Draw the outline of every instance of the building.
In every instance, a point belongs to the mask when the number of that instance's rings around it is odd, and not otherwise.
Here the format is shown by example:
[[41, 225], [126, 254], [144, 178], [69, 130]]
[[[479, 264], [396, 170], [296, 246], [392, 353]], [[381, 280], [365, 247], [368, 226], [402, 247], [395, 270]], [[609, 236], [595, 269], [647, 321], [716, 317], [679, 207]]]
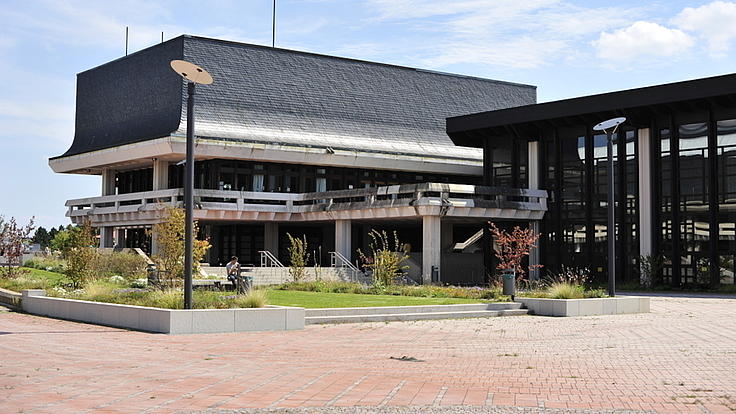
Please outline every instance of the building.
[[[541, 262], [552, 271], [563, 266], [589, 267], [600, 279], [606, 278], [607, 256], [607, 137], [591, 129], [599, 122], [622, 115], [628, 119], [617, 134], [614, 154], [617, 202], [617, 278], [619, 283], [638, 282], [638, 256], [661, 256], [664, 260], [659, 282], [675, 287], [701, 285], [733, 284], [736, 265], [736, 75], [728, 75], [466, 115], [447, 119], [447, 131], [454, 143], [461, 146], [482, 148], [484, 155], [483, 185], [524, 187], [548, 190], [549, 210], [542, 221]], [[509, 157], [513, 148], [529, 147], [529, 157]]]
[[182, 36], [78, 74], [75, 137], [69, 151], [48, 161], [54, 172], [101, 175], [101, 194], [66, 202], [68, 215], [75, 224], [87, 219], [100, 230], [102, 246], [142, 247], [155, 252], [157, 243], [145, 231], [162, 218], [160, 205], [180, 203], [186, 130], [185, 82], [169, 67], [170, 60], [183, 59], [201, 65], [213, 75], [215, 84], [197, 88], [196, 111], [195, 217], [213, 246], [207, 259], [215, 267], [237, 254], [243, 264], [268, 265], [275, 258], [286, 260], [286, 234], [304, 235], [322, 263], [353, 263], [357, 258], [356, 249], [367, 250], [370, 229], [397, 230], [402, 241], [411, 244], [414, 273], [427, 282], [433, 278], [456, 283], [482, 283], [485, 271], [479, 233], [488, 220], [523, 223], [538, 222], [546, 210], [546, 191], [526, 189], [526, 142], [519, 141], [503, 156], [515, 162], [496, 161], [495, 188], [483, 186], [483, 151], [454, 145], [444, 130], [446, 117], [536, 103], [536, 89], [532, 86], [190, 36]]

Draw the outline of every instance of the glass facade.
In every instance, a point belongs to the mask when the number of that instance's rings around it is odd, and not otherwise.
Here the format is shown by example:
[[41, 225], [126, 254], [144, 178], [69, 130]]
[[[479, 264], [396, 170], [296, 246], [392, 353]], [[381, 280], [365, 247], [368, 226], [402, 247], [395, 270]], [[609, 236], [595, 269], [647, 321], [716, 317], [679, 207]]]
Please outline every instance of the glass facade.
[[[480, 184], [481, 177], [472, 176], [394, 171], [328, 167], [280, 163], [268, 163], [251, 161], [223, 160], [215, 159], [195, 163], [195, 188], [223, 190], [247, 191], [286, 192], [294, 193], [339, 190], [390, 185], [430, 182], [441, 182], [464, 184]], [[169, 188], [179, 188], [183, 186], [183, 166], [170, 165], [169, 170]]]
[[667, 122], [674, 127], [657, 129], [658, 173], [656, 197], [659, 215], [656, 230], [660, 236], [657, 252], [664, 257], [664, 266], [659, 283], [666, 285], [691, 287], [724, 284], [734, 284], [734, 258], [736, 254], [736, 243], [734, 239], [736, 194], [736, 119], [719, 119], [712, 111], [695, 114], [688, 114], [683, 122], [678, 122], [677, 116]]
[[[608, 165], [607, 136], [592, 132], [590, 127], [556, 129], [541, 140], [542, 152], [540, 163], [542, 174], [540, 181], [542, 187], [548, 191], [548, 211], [542, 222], [542, 236], [540, 243], [543, 264], [548, 272], [557, 272], [562, 265], [589, 269], [593, 277], [602, 283], [605, 279], [608, 265], [607, 246], [609, 234], [607, 221], [608, 195], [607, 173]], [[637, 136], [634, 130], [623, 130], [614, 137], [614, 166], [616, 173], [617, 245], [617, 277], [620, 282], [632, 279], [638, 262], [638, 179]]]

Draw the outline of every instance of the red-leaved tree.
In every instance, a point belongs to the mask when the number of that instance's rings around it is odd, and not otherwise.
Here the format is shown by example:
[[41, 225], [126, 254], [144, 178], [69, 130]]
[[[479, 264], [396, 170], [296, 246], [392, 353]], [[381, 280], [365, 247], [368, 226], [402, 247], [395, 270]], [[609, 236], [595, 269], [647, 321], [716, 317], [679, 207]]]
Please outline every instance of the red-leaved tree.
[[18, 225], [14, 217], [11, 217], [9, 221], [5, 222], [4, 218], [0, 216], [0, 253], [5, 259], [7, 263], [7, 267], [5, 273], [5, 277], [16, 277], [20, 272], [19, 268], [22, 257], [27, 245], [31, 239], [31, 234], [35, 228], [34, 223], [34, 218], [30, 219], [28, 224], [24, 226]]
[[[515, 271], [517, 278], [523, 278], [526, 272], [522, 265], [522, 261], [525, 256], [529, 256], [531, 249], [537, 248], [536, 243], [541, 235], [529, 228], [523, 229], [516, 225], [511, 232], [498, 228], [493, 222], [489, 222], [490, 231], [494, 238], [494, 242], [498, 246], [494, 248], [496, 257], [499, 261], [497, 269], [501, 270], [512, 269]], [[536, 269], [542, 267], [541, 265], [529, 266], [529, 270]]]

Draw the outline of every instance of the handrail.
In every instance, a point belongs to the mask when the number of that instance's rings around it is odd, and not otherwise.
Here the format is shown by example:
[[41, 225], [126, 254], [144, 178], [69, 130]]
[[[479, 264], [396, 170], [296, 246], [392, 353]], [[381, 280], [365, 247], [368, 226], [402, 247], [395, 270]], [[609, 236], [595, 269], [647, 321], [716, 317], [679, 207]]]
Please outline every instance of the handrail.
[[285, 266], [269, 251], [259, 251], [261, 263], [261, 267], [275, 267], [282, 268]]
[[[467, 206], [547, 211], [547, 190], [507, 188], [441, 183], [421, 183], [415, 184], [384, 186], [379, 187], [304, 193], [284, 193], [199, 189], [195, 189], [194, 194], [199, 208], [250, 211], [269, 209], [276, 211], [295, 213], [305, 213], [318, 211], [371, 208], [392, 205], [436, 205], [438, 197], [443, 205]], [[178, 204], [183, 189], [168, 189], [151, 191], [75, 199], [66, 201], [69, 216], [83, 215], [98, 209], [102, 213], [154, 210], [156, 199], [164, 199], [164, 203]]]
[[456, 243], [453, 248], [453, 250], [463, 250], [467, 248], [469, 246], [473, 244], [483, 237], [483, 232], [485, 231], [481, 229], [477, 232], [469, 237], [466, 241], [460, 243]]
[[[346, 267], [357, 272], [361, 271], [353, 264], [343, 255], [339, 252], [333, 251], [334, 252], [329, 252], [331, 261], [331, 267]], [[338, 262], [340, 263], [338, 266]]]
[[365, 276], [364, 272], [360, 270], [354, 265], [343, 255], [339, 252], [333, 251], [334, 252], [329, 252], [331, 265], [332, 268], [348, 268], [352, 276], [351, 279], [352, 282], [359, 282], [360, 280], [358, 276], [359, 274]]

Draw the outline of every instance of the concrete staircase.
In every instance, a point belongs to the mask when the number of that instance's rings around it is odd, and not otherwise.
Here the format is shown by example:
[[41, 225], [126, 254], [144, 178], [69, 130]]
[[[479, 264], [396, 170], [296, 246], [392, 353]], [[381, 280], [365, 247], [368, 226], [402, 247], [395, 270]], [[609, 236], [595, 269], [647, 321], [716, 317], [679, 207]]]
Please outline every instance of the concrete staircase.
[[527, 315], [528, 309], [522, 309], [522, 303], [490, 303], [486, 304], [469, 304], [447, 305], [376, 307], [339, 308], [305, 309], [305, 324], [322, 324], [347, 323], [425, 320], [442, 319], [476, 318], [506, 316]]

